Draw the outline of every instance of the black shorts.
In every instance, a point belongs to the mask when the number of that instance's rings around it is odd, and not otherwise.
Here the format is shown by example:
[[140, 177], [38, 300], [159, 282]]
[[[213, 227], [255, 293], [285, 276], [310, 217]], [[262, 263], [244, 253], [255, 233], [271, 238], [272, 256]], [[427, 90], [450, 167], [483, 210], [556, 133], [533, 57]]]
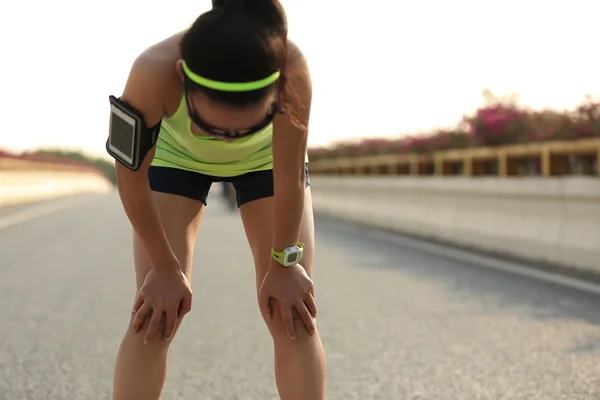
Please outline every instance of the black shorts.
[[[228, 182], [232, 184], [236, 191], [237, 207], [251, 201], [274, 196], [273, 178], [273, 174], [272, 170], [252, 172], [237, 176], [231, 177], [217, 177], [184, 170], [175, 168], [154, 166], [150, 166], [148, 173], [151, 191], [173, 194], [200, 201], [207, 206], [207, 199], [212, 183], [217, 182]], [[306, 180], [306, 187], [310, 186], [310, 180], [308, 170], [308, 164], [305, 164]]]

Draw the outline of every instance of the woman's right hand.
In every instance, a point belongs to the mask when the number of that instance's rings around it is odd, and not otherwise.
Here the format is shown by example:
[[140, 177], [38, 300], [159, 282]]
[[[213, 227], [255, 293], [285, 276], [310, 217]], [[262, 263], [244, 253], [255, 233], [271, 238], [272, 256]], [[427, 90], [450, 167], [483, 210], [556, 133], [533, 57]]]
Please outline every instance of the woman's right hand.
[[191, 310], [192, 300], [192, 293], [189, 281], [182, 270], [178, 267], [167, 270], [152, 270], [147, 274], [143, 284], [138, 292], [133, 309], [135, 316], [132, 322], [132, 329], [135, 333], [139, 332], [145, 319], [151, 312], [151, 318], [143, 340], [144, 344], [149, 346], [159, 328], [164, 313], [166, 321], [162, 335], [164, 340], [170, 340], [173, 336], [179, 320]]

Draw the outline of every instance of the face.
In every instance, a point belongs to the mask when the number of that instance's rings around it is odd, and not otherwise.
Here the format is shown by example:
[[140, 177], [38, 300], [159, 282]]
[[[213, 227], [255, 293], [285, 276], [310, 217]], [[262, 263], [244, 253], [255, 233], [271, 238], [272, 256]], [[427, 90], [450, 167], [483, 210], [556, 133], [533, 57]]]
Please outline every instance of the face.
[[186, 92], [186, 100], [188, 109], [188, 113], [192, 121], [192, 132], [197, 135], [207, 136], [211, 136], [217, 139], [230, 142], [235, 140], [252, 134], [262, 130], [271, 123], [277, 111], [274, 106], [276, 99], [275, 92], [255, 104], [241, 108], [234, 107], [213, 102], [202, 93], [193, 91], [194, 92]]
[[205, 135], [209, 135], [221, 140], [232, 141], [245, 136], [255, 133], [264, 129], [272, 120], [275, 113], [273, 105], [275, 101], [275, 95], [269, 96], [260, 102], [256, 104], [242, 108], [237, 108], [213, 102], [201, 93], [190, 93], [187, 100], [188, 108], [188, 113], [193, 121], [192, 130], [194, 134]]

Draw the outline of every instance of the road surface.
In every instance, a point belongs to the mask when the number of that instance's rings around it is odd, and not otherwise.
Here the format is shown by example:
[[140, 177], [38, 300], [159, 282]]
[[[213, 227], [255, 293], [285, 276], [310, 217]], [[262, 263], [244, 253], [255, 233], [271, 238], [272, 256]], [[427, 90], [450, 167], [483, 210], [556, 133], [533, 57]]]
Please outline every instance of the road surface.
[[[319, 325], [328, 357], [328, 399], [467, 400], [475, 399], [572, 400], [600, 398], [600, 297], [398, 246], [375, 240], [354, 229], [318, 219], [316, 283]], [[12, 215], [24, 215], [40, 205], [13, 207], [0, 212], [0, 400], [110, 399], [113, 359], [126, 325], [134, 291], [130, 229], [116, 194], [80, 197], [82, 202], [71, 204], [72, 199], [52, 202], [63, 205], [57, 211], [28, 220], [22, 217], [1, 225]], [[172, 347], [170, 370], [163, 399], [277, 399], [271, 364], [271, 341], [256, 308], [252, 262], [238, 215], [227, 212], [216, 194], [212, 197], [198, 238], [193, 285], [196, 303]]]

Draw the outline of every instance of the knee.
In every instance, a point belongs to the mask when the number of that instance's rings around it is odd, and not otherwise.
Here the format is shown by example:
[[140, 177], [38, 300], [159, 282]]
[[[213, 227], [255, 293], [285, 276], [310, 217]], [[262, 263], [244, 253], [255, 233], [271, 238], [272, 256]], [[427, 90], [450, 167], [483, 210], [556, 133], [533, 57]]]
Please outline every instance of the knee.
[[182, 320], [177, 321], [173, 335], [169, 340], [164, 338], [168, 335], [165, 333], [166, 323], [164, 315], [154, 329], [150, 329], [151, 313], [146, 317], [137, 331], [134, 331], [134, 324], [135, 314], [132, 313], [128, 327], [129, 333], [133, 338], [133, 340], [146, 347], [167, 347], [174, 339]]
[[[271, 299], [272, 318], [267, 318], [263, 316], [263, 318], [272, 336], [275, 341], [282, 341], [291, 342], [285, 326], [285, 322], [282, 316], [281, 308], [276, 300]], [[317, 335], [318, 331], [316, 324], [316, 319], [311, 319], [315, 328], [315, 332], [312, 336], [308, 331], [306, 326], [295, 309], [293, 309], [293, 320], [295, 336], [294, 342], [302, 342], [308, 340], [312, 337]]]

